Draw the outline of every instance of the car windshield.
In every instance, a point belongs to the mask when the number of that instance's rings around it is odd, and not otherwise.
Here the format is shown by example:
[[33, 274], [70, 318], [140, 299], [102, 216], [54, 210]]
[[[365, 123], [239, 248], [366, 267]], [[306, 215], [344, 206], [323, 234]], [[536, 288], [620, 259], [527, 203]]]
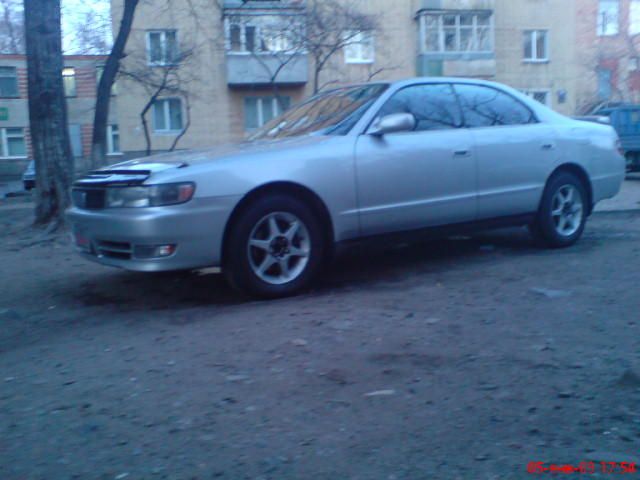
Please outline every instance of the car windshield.
[[272, 139], [313, 134], [328, 135], [344, 135], [349, 132], [375, 100], [388, 88], [388, 84], [371, 84], [371, 85], [340, 88], [316, 95], [307, 101], [294, 107], [265, 125], [251, 136], [248, 140]]

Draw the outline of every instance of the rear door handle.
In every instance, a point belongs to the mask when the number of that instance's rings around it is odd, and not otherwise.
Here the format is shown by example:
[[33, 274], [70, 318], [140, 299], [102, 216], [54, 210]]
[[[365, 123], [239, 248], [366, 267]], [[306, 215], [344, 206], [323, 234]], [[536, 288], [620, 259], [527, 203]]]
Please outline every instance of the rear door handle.
[[543, 144], [542, 147], [543, 150], [552, 150], [554, 148], [554, 144], [550, 143], [546, 144]]
[[469, 150], [456, 150], [458, 151], [454, 151], [454, 156], [458, 156], [463, 157], [469, 156], [470, 153]]

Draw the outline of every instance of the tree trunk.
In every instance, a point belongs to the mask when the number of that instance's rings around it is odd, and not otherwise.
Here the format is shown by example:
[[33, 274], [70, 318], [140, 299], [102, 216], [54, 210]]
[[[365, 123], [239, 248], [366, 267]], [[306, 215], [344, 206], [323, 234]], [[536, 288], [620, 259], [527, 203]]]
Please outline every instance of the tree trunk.
[[91, 155], [91, 164], [92, 168], [97, 168], [103, 165], [107, 148], [107, 140], [106, 136], [107, 130], [112, 87], [114, 83], [120, 67], [120, 62], [124, 55], [124, 50], [131, 30], [135, 12], [139, 0], [125, 0], [123, 15], [118, 33], [112, 49], [103, 70], [101, 78], [98, 86], [93, 127], [93, 131]]
[[28, 95], [31, 141], [36, 167], [36, 224], [51, 224], [55, 228], [64, 223], [64, 212], [70, 203], [70, 187], [73, 177], [73, 159], [67, 125], [67, 112], [62, 79], [63, 60], [61, 42], [61, 21], [60, 0], [25, 0], [24, 4], [28, 83]]

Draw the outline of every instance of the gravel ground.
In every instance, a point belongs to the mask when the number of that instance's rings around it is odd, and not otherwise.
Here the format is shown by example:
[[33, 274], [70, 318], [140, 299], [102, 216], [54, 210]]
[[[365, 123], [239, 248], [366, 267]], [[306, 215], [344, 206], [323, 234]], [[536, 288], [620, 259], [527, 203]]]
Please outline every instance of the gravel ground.
[[[571, 250], [547, 251], [534, 248], [524, 230], [516, 229], [387, 249], [361, 249], [339, 259], [313, 291], [300, 297], [268, 302], [253, 302], [232, 292], [218, 275], [129, 273], [90, 264], [75, 256], [63, 238], [41, 237], [28, 228], [28, 210], [17, 208], [0, 211], [0, 480], [53, 479], [447, 479], [526, 479], [528, 461], [578, 464], [582, 460], [640, 461], [640, 339], [640, 212], [598, 213], [590, 221], [583, 240]], [[601, 473], [587, 478], [612, 478]]]

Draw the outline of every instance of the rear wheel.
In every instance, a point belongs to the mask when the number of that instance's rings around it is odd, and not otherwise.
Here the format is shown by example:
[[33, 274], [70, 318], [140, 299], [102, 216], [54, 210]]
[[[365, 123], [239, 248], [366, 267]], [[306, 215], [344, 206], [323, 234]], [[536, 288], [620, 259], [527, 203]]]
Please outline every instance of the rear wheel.
[[584, 184], [578, 177], [569, 172], [560, 172], [552, 177], [546, 186], [536, 219], [530, 229], [535, 238], [546, 246], [553, 248], [561, 248], [573, 245], [581, 236], [585, 227], [588, 208], [588, 198]]
[[232, 225], [228, 240], [224, 269], [226, 277], [232, 286], [246, 293], [268, 298], [274, 298], [295, 294], [308, 287], [320, 270], [324, 260], [326, 247], [321, 225], [312, 209], [304, 203], [289, 195], [270, 195], [256, 201], [242, 212], [237, 221]]

